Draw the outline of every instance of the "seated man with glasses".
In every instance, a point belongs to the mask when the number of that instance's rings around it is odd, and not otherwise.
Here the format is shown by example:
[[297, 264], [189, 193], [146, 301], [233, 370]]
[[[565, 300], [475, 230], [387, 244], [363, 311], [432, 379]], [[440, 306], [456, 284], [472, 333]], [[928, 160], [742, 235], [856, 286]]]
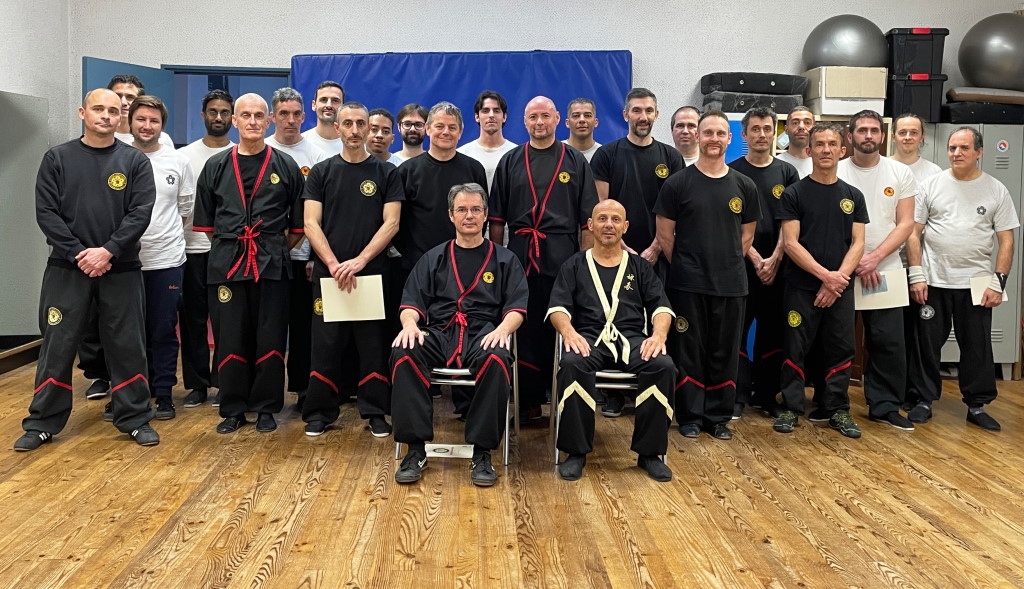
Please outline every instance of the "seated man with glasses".
[[475, 392], [467, 404], [465, 441], [473, 446], [471, 481], [478, 486], [491, 486], [498, 480], [489, 453], [499, 445], [507, 425], [506, 412], [511, 386], [511, 334], [523, 323], [528, 297], [525, 273], [517, 258], [507, 249], [482, 237], [487, 215], [486, 193], [479, 183], [454, 185], [447, 195], [449, 218], [456, 228], [456, 238], [433, 248], [420, 258], [406, 283], [401, 306], [402, 329], [392, 344], [392, 410], [395, 442], [408, 444], [408, 451], [395, 476], [397, 483], [417, 482], [427, 461], [425, 443], [433, 440], [433, 404], [428, 388], [431, 367], [469, 368], [476, 382]]

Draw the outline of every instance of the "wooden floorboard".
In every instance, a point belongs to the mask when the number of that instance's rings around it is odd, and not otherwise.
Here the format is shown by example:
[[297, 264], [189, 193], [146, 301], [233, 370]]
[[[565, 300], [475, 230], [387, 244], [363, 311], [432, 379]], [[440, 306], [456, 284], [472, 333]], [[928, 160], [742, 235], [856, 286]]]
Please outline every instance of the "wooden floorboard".
[[[732, 424], [737, 437], [728, 442], [671, 434], [668, 461], [676, 476], [670, 484], [654, 483], [637, 468], [629, 447], [632, 420], [598, 418], [596, 446], [581, 481], [566, 483], [554, 473], [547, 425], [525, 425], [506, 469], [494, 455], [501, 478], [494, 488], [472, 487], [467, 460], [432, 460], [417, 486], [394, 484], [393, 440], [372, 438], [351, 404], [343, 406], [341, 426], [316, 439], [307, 437], [290, 395], [277, 432], [259, 435], [251, 425], [227, 437], [213, 432], [219, 419], [211, 406], [184, 410], [178, 389], [178, 418], [154, 423], [163, 438], [158, 447], [141, 448], [101, 419], [104, 401], [87, 401], [82, 394], [88, 383], [76, 378], [75, 407], [67, 429], [37, 451], [23, 454], [6, 449], [0, 462], [0, 587], [237, 587], [387, 589], [438, 587], [481, 588], [857, 587], [1024, 588], [1024, 382], [999, 382], [1000, 397], [990, 408], [1005, 430], [994, 434], [966, 424], [955, 382], [948, 381], [932, 422], [908, 433], [866, 420], [861, 390], [853, 389], [854, 415], [865, 434], [860, 440], [845, 439], [829, 428], [804, 421], [791, 436], [774, 433], [769, 419], [751, 411]], [[35, 364], [0, 375], [0, 421], [8, 449], [19, 435], [31, 393]], [[435, 417], [438, 440], [461, 441], [462, 424], [452, 418], [450, 400], [441, 399]]]

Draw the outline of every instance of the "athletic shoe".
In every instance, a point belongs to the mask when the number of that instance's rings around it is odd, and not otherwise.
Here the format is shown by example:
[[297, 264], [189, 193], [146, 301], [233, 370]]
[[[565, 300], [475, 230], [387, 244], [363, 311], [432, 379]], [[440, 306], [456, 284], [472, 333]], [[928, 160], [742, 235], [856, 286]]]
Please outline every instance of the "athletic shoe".
[[272, 413], [259, 413], [256, 424], [256, 429], [258, 432], [265, 433], [271, 432], [277, 429], [277, 423]]
[[219, 407], [220, 405], [220, 393], [219, 389], [217, 394], [213, 396], [211, 403], [212, 408], [213, 407]]
[[789, 433], [793, 432], [798, 422], [798, 416], [792, 411], [783, 409], [778, 412], [778, 414], [773, 423], [773, 428], [776, 432], [783, 433]]
[[208, 398], [208, 394], [206, 390], [195, 389], [191, 391], [186, 397], [183, 403], [185, 408], [195, 408], [205, 403]]
[[659, 482], [667, 482], [672, 480], [672, 472], [665, 462], [656, 456], [638, 456], [637, 466], [644, 469], [650, 478]]
[[715, 438], [721, 440], [730, 440], [734, 437], [732, 432], [725, 423], [719, 423], [711, 426], [709, 433]]
[[44, 443], [52, 440], [52, 434], [36, 430], [27, 430], [14, 444], [14, 450], [20, 452], [32, 451], [38, 448]]
[[160, 440], [158, 433], [147, 423], [145, 423], [130, 433], [131, 437], [141, 446], [153, 446], [159, 444]]
[[817, 407], [817, 408], [810, 412], [807, 417], [808, 421], [819, 423], [820, 422], [826, 422], [831, 420], [833, 413], [828, 411], [821, 407]]
[[927, 423], [933, 415], [930, 406], [923, 403], [919, 403], [909, 411], [907, 416], [909, 421], [913, 423], [922, 424]]
[[678, 427], [680, 434], [687, 438], [698, 438], [700, 434], [700, 427], [696, 424], [680, 424]]
[[993, 431], [1001, 431], [1001, 426], [996, 420], [984, 411], [982, 411], [975, 413], [968, 412], [966, 419], [968, 423], [972, 423], [986, 430]]
[[498, 477], [496, 472], [492, 465], [490, 452], [484, 451], [474, 458], [471, 464], [471, 480], [473, 484], [479, 487], [489, 487], [495, 484]]
[[422, 471], [427, 465], [427, 459], [425, 454], [421, 451], [416, 451], [410, 450], [406, 455], [395, 475], [395, 479], [397, 483], [404, 484], [412, 483], [420, 480]]
[[848, 412], [842, 411], [838, 411], [829, 419], [829, 427], [838, 431], [844, 436], [851, 438], [857, 438], [861, 437], [861, 431]]
[[743, 403], [736, 402], [734, 406], [734, 410], [731, 419], [734, 420], [739, 420], [742, 416], [745, 406]]
[[102, 419], [105, 421], [112, 422], [114, 417], [113, 412], [112, 406], [112, 402], [105, 403], [104, 409], [102, 415]]
[[216, 428], [217, 433], [224, 434], [235, 432], [243, 425], [247, 424], [246, 419], [244, 415], [232, 416], [225, 418]]
[[391, 435], [392, 431], [392, 427], [383, 416], [375, 416], [369, 418], [369, 427], [371, 434], [375, 437], [382, 438]]
[[173, 419], [176, 415], [175, 407], [170, 397], [159, 396], [156, 400], [156, 406], [155, 417], [159, 420], [166, 420]]
[[563, 462], [558, 465], [558, 471], [559, 475], [563, 480], [572, 481], [579, 480], [582, 476], [583, 470], [586, 463], [586, 454], [570, 454]]
[[868, 415], [870, 420], [891, 425], [891, 426], [904, 431], [912, 431], [915, 429], [913, 423], [897, 411], [892, 411], [883, 416]]
[[108, 381], [103, 379], [95, 379], [85, 392], [85, 397], [90, 400], [100, 399], [106, 397], [110, 392], [110, 385]]
[[601, 410], [601, 414], [606, 417], [613, 418], [621, 416], [625, 403], [625, 399], [623, 394], [616, 391], [606, 393], [605, 402]]
[[315, 420], [306, 424], [305, 429], [305, 434], [308, 436], [319, 436], [325, 433], [329, 425], [326, 421]]

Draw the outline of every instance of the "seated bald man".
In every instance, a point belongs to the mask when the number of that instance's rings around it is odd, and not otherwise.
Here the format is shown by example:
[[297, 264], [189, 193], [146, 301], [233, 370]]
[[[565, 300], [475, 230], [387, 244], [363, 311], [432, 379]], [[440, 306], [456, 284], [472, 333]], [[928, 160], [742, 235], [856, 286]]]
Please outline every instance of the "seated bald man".
[[622, 237], [629, 227], [624, 206], [608, 198], [594, 207], [588, 226], [595, 239], [594, 248], [573, 255], [562, 266], [554, 284], [546, 317], [565, 340], [556, 381], [561, 415], [557, 447], [569, 455], [557, 468], [564, 480], [581, 479], [587, 456], [593, 449], [595, 415], [596, 370], [615, 368], [638, 374], [634, 430], [631, 449], [639, 455], [638, 464], [654, 480], [664, 482], [672, 480], [671, 469], [657, 457], [667, 452], [667, 436], [673, 413], [670, 400], [677, 371], [671, 358], [666, 355], [666, 338], [674, 317], [662, 285], [649, 263], [639, 255], [626, 252], [622, 246]]

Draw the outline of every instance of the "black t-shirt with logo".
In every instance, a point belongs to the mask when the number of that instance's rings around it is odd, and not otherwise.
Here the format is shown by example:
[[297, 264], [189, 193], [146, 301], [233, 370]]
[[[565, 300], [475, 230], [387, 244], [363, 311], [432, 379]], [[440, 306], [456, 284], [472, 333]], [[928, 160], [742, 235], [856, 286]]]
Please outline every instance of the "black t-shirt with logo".
[[755, 183], [740, 172], [731, 169], [721, 178], [711, 178], [702, 173], [697, 166], [689, 166], [668, 178], [661, 190], [655, 208], [656, 214], [676, 222], [675, 243], [667, 287], [694, 293], [721, 296], [746, 296], [748, 287], [742, 248], [741, 225], [757, 221], [762, 217]]
[[794, 166], [775, 157], [769, 165], [761, 167], [751, 164], [744, 156], [731, 162], [729, 166], [750, 178], [755, 184], [759, 194], [762, 216], [756, 227], [753, 247], [764, 257], [770, 256], [778, 243], [781, 222], [776, 219], [781, 197], [785, 188], [800, 180], [799, 174]]
[[[854, 223], [868, 223], [869, 219], [864, 197], [860, 190], [841, 180], [837, 180], [834, 184], [821, 184], [808, 176], [784, 190], [776, 218], [780, 221], [796, 220], [800, 222], [799, 242], [821, 266], [831, 271], [839, 269], [852, 241], [852, 228]], [[821, 285], [820, 281], [787, 257], [784, 273], [787, 283], [801, 289], [817, 291]]]

